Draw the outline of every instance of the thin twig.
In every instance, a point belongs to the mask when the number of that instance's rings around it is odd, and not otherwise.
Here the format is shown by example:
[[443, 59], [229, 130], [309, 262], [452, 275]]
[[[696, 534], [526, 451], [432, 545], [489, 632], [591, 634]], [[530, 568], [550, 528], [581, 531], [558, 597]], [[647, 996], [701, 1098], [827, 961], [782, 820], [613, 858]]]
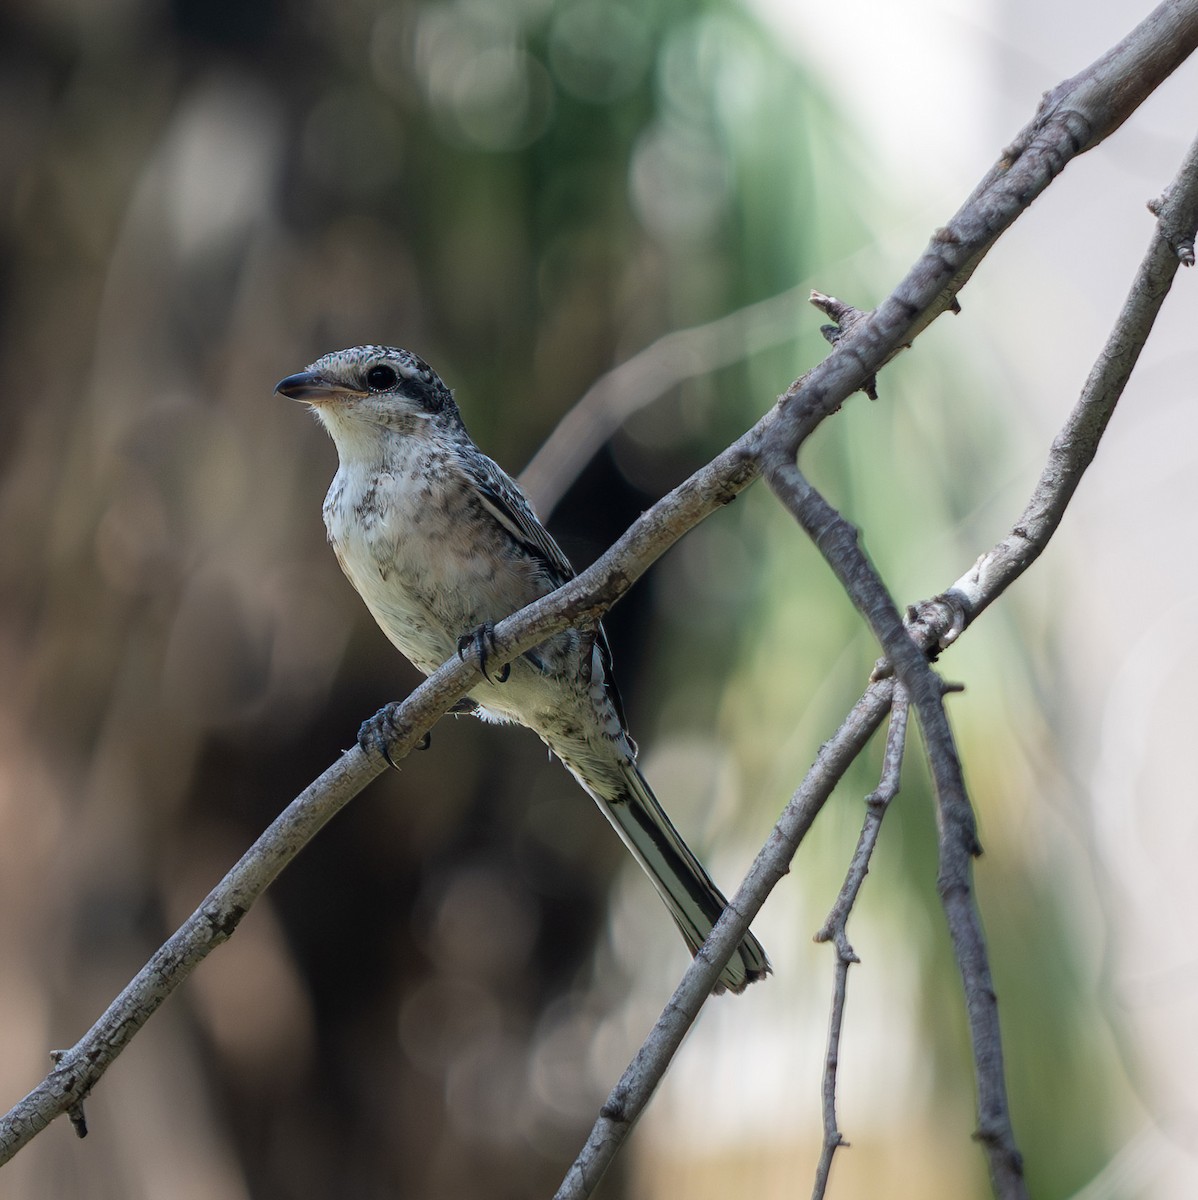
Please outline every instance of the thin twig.
[[823, 1119], [823, 1139], [820, 1156], [815, 1173], [812, 1192], [812, 1200], [825, 1200], [833, 1159], [837, 1150], [851, 1146], [839, 1129], [836, 1104], [839, 1052], [846, 1000], [849, 968], [859, 962], [843, 930], [836, 937], [836, 957], [834, 963], [833, 996], [821, 1092], [821, 1103]]
[[879, 785], [866, 799], [862, 829], [841, 890], [824, 924], [815, 936], [815, 941], [832, 941], [835, 948], [833, 995], [821, 1095], [824, 1136], [812, 1192], [813, 1200], [824, 1200], [834, 1155], [840, 1147], [848, 1145], [839, 1128], [836, 1105], [839, 1053], [850, 966], [860, 962], [847, 937], [847, 921], [868, 870], [886, 810], [899, 791], [902, 761], [905, 753], [909, 708], [905, 689], [899, 684], [893, 696], [890, 722]]
[[909, 702], [904, 688], [900, 686], [894, 694], [891, 717], [878, 788], [866, 798], [866, 810], [861, 833], [841, 890], [823, 925], [814, 937], [818, 943], [831, 940], [846, 927], [848, 918], [868, 870], [886, 810], [899, 791], [901, 767], [905, 752], [909, 710]]
[[796, 286], [701, 325], [669, 332], [598, 378], [568, 411], [518, 477], [520, 483], [542, 520], [547, 518], [583, 467], [629, 417], [642, 409], [685, 380], [699, 377], [767, 348], [793, 340], [797, 335], [801, 310], [808, 294], [805, 286]]

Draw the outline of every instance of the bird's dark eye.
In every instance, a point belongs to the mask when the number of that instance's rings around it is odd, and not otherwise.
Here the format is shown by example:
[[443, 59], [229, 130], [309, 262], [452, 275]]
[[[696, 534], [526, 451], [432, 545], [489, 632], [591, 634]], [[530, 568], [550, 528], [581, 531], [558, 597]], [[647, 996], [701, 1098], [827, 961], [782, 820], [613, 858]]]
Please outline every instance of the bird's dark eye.
[[380, 364], [369, 368], [365, 376], [365, 382], [371, 391], [380, 392], [389, 390], [395, 386], [398, 381], [398, 375], [392, 367]]

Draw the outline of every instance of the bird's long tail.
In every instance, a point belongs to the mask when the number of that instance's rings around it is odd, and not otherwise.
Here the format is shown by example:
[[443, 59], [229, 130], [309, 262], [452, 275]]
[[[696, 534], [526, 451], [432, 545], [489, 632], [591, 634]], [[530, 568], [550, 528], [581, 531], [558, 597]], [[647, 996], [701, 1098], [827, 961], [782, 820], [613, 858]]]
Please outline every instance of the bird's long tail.
[[[669, 819], [635, 763], [627, 762], [621, 774], [622, 787], [618, 796], [601, 796], [589, 782], [576, 772], [577, 779], [593, 797], [648, 876], [676, 922], [693, 955], [700, 949], [728, 902]], [[717, 989], [741, 993], [749, 983], [763, 979], [771, 969], [765, 950], [751, 932], [746, 935], [720, 975]]]

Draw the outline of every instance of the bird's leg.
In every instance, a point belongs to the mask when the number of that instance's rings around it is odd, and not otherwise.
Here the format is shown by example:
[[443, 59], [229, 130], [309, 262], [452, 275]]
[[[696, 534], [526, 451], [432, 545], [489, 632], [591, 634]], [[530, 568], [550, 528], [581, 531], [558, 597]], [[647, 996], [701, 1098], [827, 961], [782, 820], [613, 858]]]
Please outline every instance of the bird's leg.
[[465, 660], [468, 651], [472, 649], [477, 656], [482, 675], [489, 683], [500, 684], [506, 682], [510, 675], [510, 663], [504, 664], [496, 677], [492, 678], [488, 671], [488, 657], [494, 654], [495, 648], [494, 622], [486, 621], [473, 630], [459, 638], [457, 644], [459, 658]]
[[580, 665], [579, 674], [583, 683], [589, 686], [593, 676], [593, 660], [598, 631], [598, 625], [594, 624], [587, 626], [580, 625], [576, 628], [579, 635], [579, 661]]

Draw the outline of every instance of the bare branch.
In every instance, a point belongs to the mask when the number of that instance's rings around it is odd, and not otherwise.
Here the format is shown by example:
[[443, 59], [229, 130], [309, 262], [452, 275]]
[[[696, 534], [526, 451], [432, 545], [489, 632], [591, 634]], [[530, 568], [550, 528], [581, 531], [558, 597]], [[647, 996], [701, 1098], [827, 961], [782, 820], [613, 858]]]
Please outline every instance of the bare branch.
[[52, 1052], [54, 1067], [47, 1077], [0, 1121], [0, 1164], [4, 1163], [56, 1117], [67, 1112], [81, 1137], [86, 1133], [82, 1104], [96, 1083], [146, 1021], [204, 957], [231, 936], [243, 916], [273, 880], [336, 812], [382, 771], [381, 764], [370, 761], [360, 749], [347, 752], [281, 814], [171, 938], [151, 958], [83, 1038], [72, 1049]]
[[909, 702], [904, 688], [900, 685], [896, 690], [892, 703], [891, 718], [878, 788], [866, 798], [866, 810], [861, 833], [842, 888], [824, 924], [814, 937], [818, 943], [833, 940], [846, 929], [847, 921], [868, 870], [886, 810], [899, 791], [901, 767], [906, 748]]
[[836, 940], [836, 956], [834, 968], [833, 997], [825, 1061], [821, 1100], [824, 1132], [821, 1153], [816, 1169], [812, 1192], [812, 1200], [823, 1200], [826, 1194], [833, 1159], [837, 1150], [850, 1145], [839, 1129], [836, 1108], [836, 1096], [840, 1043], [847, 992], [848, 973], [851, 965], [859, 962], [842, 929]]
[[860, 962], [847, 938], [847, 920], [867, 873], [886, 810], [899, 791], [901, 766], [905, 751], [909, 706], [905, 690], [900, 684], [893, 697], [890, 723], [879, 786], [866, 800], [862, 830], [843, 885], [831, 912], [816, 936], [816, 941], [833, 941], [836, 950], [832, 1002], [822, 1090], [824, 1138], [813, 1186], [813, 1200], [824, 1200], [833, 1159], [838, 1148], [848, 1145], [838, 1127], [836, 1103], [839, 1050], [850, 966]]
[[[771, 435], [763, 450], [764, 477], [819, 548], [868, 623], [914, 701], [923, 729], [940, 812], [940, 873], [938, 885], [964, 987], [978, 1089], [978, 1139], [986, 1149], [995, 1196], [1018, 1198], [1028, 1193], [1009, 1115], [996, 999], [980, 918], [973, 900], [971, 858], [980, 852], [973, 815], [937, 679], [913, 641], [900, 633], [897, 609], [858, 544], [856, 531], [806, 482], [793, 460], [804, 440], [828, 411], [833, 392], [820, 394], [819, 367], [792, 388], [788, 421]], [[914, 334], [948, 305], [996, 238], [1061, 170], [1068, 158], [1112, 131], [1126, 117], [1109, 91], [1127, 73], [1129, 45], [1164, 31], [1166, 10], [1177, 6], [1164, 5], [1122, 43], [1083, 74], [1055, 89], [1006, 155], [1012, 166], [1001, 162], [939, 238], [910, 275], [874, 315], [856, 320], [837, 342], [838, 351], [857, 354], [861, 374], [856, 384], [871, 386], [874, 373], [889, 357], [872, 338], [878, 328], [904, 327]], [[1149, 255], [1164, 264], [1187, 260], [1188, 230], [1156, 243]], [[1129, 356], [1115, 348], [1124, 368], [1112, 375], [1121, 392], [1143, 340]], [[1145, 300], [1144, 319], [1149, 327], [1163, 298], [1164, 292]], [[1145, 61], [1176, 65], [1173, 53], [1158, 48]], [[1092, 427], [1093, 442], [1084, 461], [1088, 466], [1106, 421]], [[910, 284], [914, 303], [904, 308], [901, 295]], [[1175, 212], [1171, 195], [1160, 202]]]
[[794, 339], [802, 306], [808, 295], [805, 287], [797, 286], [707, 323], [667, 333], [596, 380], [559, 422], [518, 479], [542, 520], [549, 515], [583, 467], [629, 417], [652, 403], [679, 383], [714, 371], [758, 351]]
[[[975, 568], [944, 595], [912, 611], [909, 622], [925, 650], [948, 646], [970, 622], [1036, 560], [1055, 531], [1083, 475], [1096, 454], [1098, 444], [1143, 347], [1179, 265], [1191, 265], [1193, 238], [1198, 225], [1198, 138], [1191, 146], [1177, 176], [1160, 200], [1149, 206], [1159, 217], [1158, 227], [1123, 309], [1073, 411], [1053, 443], [1048, 462], [1026, 508], [1010, 534], [977, 562]], [[961, 935], [969, 940], [974, 957], [985, 953], [979, 924], [965, 916]], [[836, 927], [830, 920], [818, 937], [835, 936]], [[848, 968], [838, 968], [838, 987]], [[835, 914], [846, 900], [843, 890]], [[825, 1158], [831, 1159], [826, 1133]]]
[[[1122, 309], [1070, 415], [1051, 447], [1048, 459], [1028, 503], [1008, 535], [984, 555], [937, 602], [947, 608], [934, 619], [944, 627], [940, 643], [944, 646], [1038, 558], [1058, 527], [1082, 477], [1094, 459], [1100, 441], [1128, 381], [1180, 265], [1188, 265], [1198, 221], [1198, 137], [1190, 147], [1174, 182], [1150, 208], [1158, 214], [1158, 225]], [[931, 614], [925, 609], [920, 614], [926, 621]]]

